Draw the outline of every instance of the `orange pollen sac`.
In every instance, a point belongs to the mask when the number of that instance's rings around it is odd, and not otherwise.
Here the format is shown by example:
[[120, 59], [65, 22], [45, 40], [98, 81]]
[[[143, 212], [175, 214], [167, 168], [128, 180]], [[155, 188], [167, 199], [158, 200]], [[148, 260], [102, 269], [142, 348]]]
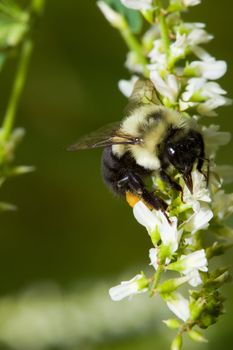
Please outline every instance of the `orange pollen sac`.
[[136, 195], [130, 192], [126, 192], [126, 199], [128, 203], [131, 207], [135, 207], [134, 206], [138, 201], [140, 201], [140, 198]]

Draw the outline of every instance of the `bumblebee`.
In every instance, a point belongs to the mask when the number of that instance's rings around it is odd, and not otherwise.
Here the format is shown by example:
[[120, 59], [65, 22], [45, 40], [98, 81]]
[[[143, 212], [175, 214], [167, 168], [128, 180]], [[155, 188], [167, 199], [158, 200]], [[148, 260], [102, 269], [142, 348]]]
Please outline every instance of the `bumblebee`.
[[205, 159], [205, 150], [203, 138], [201, 134], [195, 127], [192, 122], [185, 118], [179, 113], [162, 105], [153, 84], [150, 80], [138, 79], [135, 85], [126, 110], [126, 116], [122, 121], [107, 126], [82, 138], [76, 143], [70, 146], [68, 150], [74, 151], [79, 150], [103, 147], [102, 166], [102, 172], [105, 183], [114, 193], [122, 195], [132, 194], [140, 198], [144, 201], [151, 207], [157, 210], [161, 210], [166, 216], [167, 203], [159, 196], [147, 189], [145, 183], [146, 178], [152, 175], [158, 176], [173, 189], [182, 193], [182, 187], [171, 177], [170, 172], [171, 168], [175, 169], [182, 177], [191, 194], [193, 190], [193, 185], [191, 173], [195, 163], [198, 171], [202, 173], [203, 164]]

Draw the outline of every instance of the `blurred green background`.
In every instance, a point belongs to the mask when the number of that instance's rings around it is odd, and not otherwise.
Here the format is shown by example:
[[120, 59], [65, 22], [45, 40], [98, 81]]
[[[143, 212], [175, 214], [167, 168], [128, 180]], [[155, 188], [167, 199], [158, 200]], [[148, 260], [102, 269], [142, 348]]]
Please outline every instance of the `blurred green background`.
[[[0, 337], [1, 349], [112, 349], [116, 350], [167, 349], [171, 336], [160, 323], [163, 316], [160, 304], [154, 300], [150, 301], [143, 297], [136, 298], [130, 303], [115, 304], [109, 300], [108, 291], [109, 287], [121, 281], [122, 275], [128, 278], [148, 263], [148, 251], [150, 243], [144, 229], [137, 224], [133, 217], [131, 209], [122, 200], [114, 198], [105, 187], [101, 179], [100, 168], [101, 150], [76, 153], [67, 153], [65, 148], [80, 136], [105, 124], [121, 118], [126, 101], [117, 88], [118, 79], [130, 77], [124, 66], [126, 48], [118, 33], [107, 23], [98, 9], [95, 1], [48, 0], [37, 34], [35, 48], [26, 86], [18, 113], [17, 124], [26, 128], [27, 134], [17, 153], [16, 163], [36, 165], [36, 172], [8, 181], [1, 191], [1, 199], [18, 205], [18, 212], [0, 214]], [[232, 19], [233, 3], [226, 0], [205, 0], [201, 6], [192, 8], [186, 19], [192, 21], [206, 22], [208, 31], [216, 36], [208, 46], [208, 50], [217, 58], [226, 60], [230, 68], [221, 82], [232, 98], [233, 53], [232, 38]], [[227, 314], [221, 318], [220, 323], [207, 332], [210, 339], [209, 344], [195, 345], [195, 349], [218, 349], [224, 344], [232, 345], [233, 300], [232, 285], [224, 291], [229, 298], [226, 304]], [[4, 112], [14, 73], [14, 62], [9, 62], [0, 77], [0, 116]], [[220, 125], [222, 130], [233, 131], [232, 106], [220, 110], [220, 118], [211, 120]], [[219, 164], [232, 164], [231, 144], [219, 151], [218, 160]], [[231, 265], [232, 259], [230, 252], [224, 262]], [[189, 349], [194, 349], [188, 342]]]

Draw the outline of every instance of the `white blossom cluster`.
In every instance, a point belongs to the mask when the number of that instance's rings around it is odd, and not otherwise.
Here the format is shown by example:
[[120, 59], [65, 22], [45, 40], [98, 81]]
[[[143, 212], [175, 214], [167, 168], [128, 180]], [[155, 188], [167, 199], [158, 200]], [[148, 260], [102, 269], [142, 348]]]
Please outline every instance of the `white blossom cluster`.
[[[201, 0], [170, 0], [168, 7], [161, 9], [161, 1], [147, 0], [121, 0], [122, 5], [130, 9], [139, 10], [144, 17], [149, 20], [150, 28], [142, 35], [140, 43], [141, 51], [130, 48], [126, 61], [126, 67], [134, 74], [130, 80], [121, 80], [118, 85], [122, 93], [128, 98], [131, 94], [135, 83], [140, 75], [144, 75], [152, 81], [164, 106], [176, 110], [185, 118], [190, 118], [202, 134], [205, 142], [207, 173], [210, 168], [209, 176], [201, 173], [194, 168], [192, 173], [193, 193], [182, 183], [178, 173], [175, 177], [183, 187], [183, 195], [169, 200], [169, 190], [157, 177], [153, 179], [157, 188], [168, 193], [169, 215], [169, 222], [161, 211], [151, 210], [142, 200], [133, 205], [133, 213], [137, 221], [146, 228], [153, 244], [149, 252], [150, 265], [154, 268], [154, 277], [148, 278], [142, 273], [137, 275], [132, 279], [110, 289], [109, 293], [112, 299], [116, 301], [136, 294], [148, 292], [152, 294], [158, 293], [166, 303], [169, 309], [184, 323], [192, 325], [189, 330], [192, 339], [203, 342], [203, 338], [192, 330], [199, 312], [199, 324], [205, 324], [204, 328], [217, 321], [213, 316], [209, 324], [201, 318], [207, 311], [198, 306], [201, 302], [194, 292], [195, 298], [190, 291], [189, 299], [176, 290], [182, 285], [187, 283], [194, 288], [205, 288], [208, 278], [210, 283], [212, 276], [208, 266], [209, 259], [225, 249], [218, 240], [210, 247], [205, 247], [202, 243], [200, 236], [212, 232], [223, 235], [232, 231], [224, 222], [227, 217], [233, 213], [233, 194], [228, 194], [221, 188], [224, 180], [229, 183], [233, 178], [232, 168], [228, 166], [216, 167], [215, 158], [218, 147], [227, 144], [230, 140], [230, 134], [226, 132], [221, 132], [218, 125], [204, 126], [198, 123], [202, 117], [212, 117], [217, 116], [216, 109], [221, 106], [230, 104], [231, 100], [226, 97], [226, 92], [216, 81], [226, 73], [227, 66], [225, 61], [215, 59], [201, 46], [212, 40], [213, 36], [207, 32], [203, 23], [192, 23], [184, 22], [181, 16], [181, 12], [189, 7], [200, 4]], [[122, 17], [104, 3], [100, 2], [99, 6], [110, 23], [121, 30]], [[176, 277], [159, 284], [160, 274], [169, 270], [174, 272]], [[205, 300], [214, 300], [216, 310], [221, 314], [221, 303], [219, 295], [210, 297], [206, 291]], [[181, 349], [182, 343], [180, 335], [174, 340], [173, 349]], [[224, 271], [217, 281], [225, 282], [226, 276]], [[147, 62], [141, 59], [141, 52], [144, 56]], [[180, 328], [173, 325], [169, 328]], [[158, 20], [151, 20], [157, 16]], [[167, 326], [171, 323], [168, 319]]]

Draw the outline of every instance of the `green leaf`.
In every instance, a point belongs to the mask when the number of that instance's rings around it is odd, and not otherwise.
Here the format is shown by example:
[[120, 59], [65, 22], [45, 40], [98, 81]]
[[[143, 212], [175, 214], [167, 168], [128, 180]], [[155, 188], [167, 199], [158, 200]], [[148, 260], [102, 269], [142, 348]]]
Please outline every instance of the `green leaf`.
[[136, 10], [129, 9], [122, 5], [123, 4], [119, 1], [121, 0], [104, 0], [107, 4], [111, 6], [114, 10], [123, 15], [126, 19], [129, 25], [132, 32], [136, 34], [140, 33], [142, 29], [143, 23], [143, 19], [140, 12]]

